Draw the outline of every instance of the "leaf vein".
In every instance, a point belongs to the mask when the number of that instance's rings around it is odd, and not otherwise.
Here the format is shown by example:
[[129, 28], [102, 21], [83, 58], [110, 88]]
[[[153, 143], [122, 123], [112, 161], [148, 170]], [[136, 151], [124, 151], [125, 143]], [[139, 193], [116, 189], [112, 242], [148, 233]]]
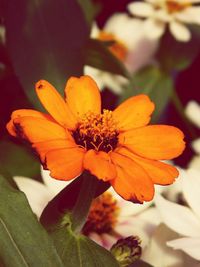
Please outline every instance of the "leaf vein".
[[25, 266], [29, 267], [29, 266], [25, 259], [23, 255], [17, 246], [16, 242], [15, 241], [9, 231], [9, 230], [4, 222], [2, 218], [0, 218], [0, 221], [5, 230], [13, 245], [20, 256], [25, 265]]
[[77, 246], [78, 256], [80, 260], [80, 267], [83, 267], [81, 256], [80, 246], [80, 242], [78, 238], [77, 240]]

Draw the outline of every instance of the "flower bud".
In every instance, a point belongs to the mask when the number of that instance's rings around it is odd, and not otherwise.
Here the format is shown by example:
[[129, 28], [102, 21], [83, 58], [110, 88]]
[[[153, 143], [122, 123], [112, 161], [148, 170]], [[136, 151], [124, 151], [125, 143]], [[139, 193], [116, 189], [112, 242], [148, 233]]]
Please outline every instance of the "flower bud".
[[135, 261], [140, 258], [142, 251], [142, 249], [140, 245], [141, 244], [141, 240], [136, 236], [129, 236], [129, 237], [121, 239], [120, 239], [114, 244], [110, 250], [119, 263], [120, 265], [120, 267], [126, 267], [128, 266]]

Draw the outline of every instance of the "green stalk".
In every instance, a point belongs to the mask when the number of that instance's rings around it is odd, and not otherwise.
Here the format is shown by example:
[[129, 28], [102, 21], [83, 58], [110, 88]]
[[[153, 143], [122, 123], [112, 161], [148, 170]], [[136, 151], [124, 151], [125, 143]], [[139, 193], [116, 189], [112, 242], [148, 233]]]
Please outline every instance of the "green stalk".
[[197, 137], [197, 135], [196, 135], [192, 125], [186, 116], [184, 112], [184, 108], [176, 91], [174, 90], [173, 89], [172, 97], [172, 101], [175, 107], [181, 118], [185, 124], [192, 139], [196, 139]]

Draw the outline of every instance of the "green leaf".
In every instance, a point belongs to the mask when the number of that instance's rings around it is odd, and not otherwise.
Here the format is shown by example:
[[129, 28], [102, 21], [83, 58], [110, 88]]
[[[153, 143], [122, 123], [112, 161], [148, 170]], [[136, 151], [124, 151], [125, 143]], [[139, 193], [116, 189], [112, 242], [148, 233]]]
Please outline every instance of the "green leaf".
[[36, 217], [32, 212], [28, 203], [28, 202], [23, 193], [13, 188], [7, 180], [0, 174], [0, 258], [1, 262], [0, 265], [8, 267], [36, 267], [40, 266], [51, 267], [64, 267], [61, 260], [58, 255], [52, 241], [38, 221]]
[[90, 39], [87, 44], [85, 48], [84, 52], [86, 56], [85, 61], [85, 65], [88, 65], [101, 70], [110, 72], [115, 74], [119, 74], [125, 77], [129, 78], [130, 76], [128, 72], [122, 62], [117, 59], [109, 50], [107, 46], [104, 42], [94, 39]]
[[82, 9], [86, 19], [89, 25], [91, 26], [92, 23], [95, 17], [99, 12], [101, 8], [99, 3], [95, 3], [91, 0], [77, 0], [77, 1], [80, 5]]
[[62, 224], [53, 232], [51, 234], [58, 252], [64, 264], [68, 267], [109, 267], [119, 267], [119, 265], [110, 252], [98, 245], [87, 237], [80, 234], [75, 234], [70, 230], [71, 225], [70, 221], [66, 221]]
[[145, 94], [149, 96], [151, 100], [155, 103], [155, 110], [153, 114], [152, 120], [157, 121], [163, 112], [167, 105], [170, 100], [173, 90], [173, 83], [172, 79], [169, 74], [166, 73], [156, 67], [146, 67], [146, 68], [140, 71], [134, 75], [130, 81], [130, 84], [125, 88], [124, 93], [120, 99], [120, 103], [121, 102], [130, 97], [139, 94]]
[[167, 71], [178, 70], [182, 70], [188, 67], [192, 62], [198, 54], [200, 50], [200, 27], [198, 26], [192, 25], [194, 26], [190, 26], [190, 28], [192, 35], [192, 39], [188, 42], [180, 42], [175, 39], [169, 31], [167, 31], [164, 35], [161, 40], [159, 49], [156, 56], [161, 65], [161, 67]]
[[39, 160], [25, 147], [21, 145], [16, 144], [7, 140], [5, 140], [0, 142], [0, 168], [3, 168], [9, 171], [9, 173], [13, 176], [22, 176], [35, 178], [39, 178], [40, 176], [40, 167]]
[[88, 27], [79, 4], [73, 0], [17, 0], [5, 1], [5, 22], [7, 37], [7, 46], [10, 53], [14, 69], [31, 101], [38, 107], [39, 104], [34, 91], [34, 83], [41, 79], [45, 79], [52, 83], [62, 93], [67, 79], [71, 76], [81, 75], [84, 61], [82, 52], [82, 48], [87, 40], [89, 35]]

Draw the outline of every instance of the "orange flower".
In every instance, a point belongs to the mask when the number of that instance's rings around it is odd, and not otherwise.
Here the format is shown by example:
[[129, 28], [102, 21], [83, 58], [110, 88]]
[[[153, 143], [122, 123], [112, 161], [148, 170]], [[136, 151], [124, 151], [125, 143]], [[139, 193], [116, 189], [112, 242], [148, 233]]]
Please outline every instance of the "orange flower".
[[37, 152], [44, 167], [49, 170], [52, 177], [59, 180], [70, 180], [82, 173], [84, 169], [89, 171], [99, 179], [105, 181], [109, 181], [117, 193], [127, 200], [140, 203], [152, 200], [154, 193], [154, 184], [167, 185], [173, 183], [178, 174], [178, 170], [174, 167], [157, 160], [171, 159], [176, 157], [181, 154], [185, 146], [183, 139], [183, 133], [178, 129], [172, 126], [160, 125], [146, 125], [150, 122], [150, 117], [154, 109], [154, 105], [146, 95], [139, 95], [130, 98], [117, 107], [114, 111], [104, 110], [101, 114], [101, 101], [99, 89], [93, 79], [88, 76], [83, 76], [79, 78], [71, 77], [66, 84], [65, 93], [66, 96], [64, 100], [53, 86], [46, 81], [42, 80], [36, 83], [36, 92], [41, 102], [50, 115], [33, 110], [17, 110], [12, 113], [11, 119], [7, 126], [9, 133], [29, 141]]

